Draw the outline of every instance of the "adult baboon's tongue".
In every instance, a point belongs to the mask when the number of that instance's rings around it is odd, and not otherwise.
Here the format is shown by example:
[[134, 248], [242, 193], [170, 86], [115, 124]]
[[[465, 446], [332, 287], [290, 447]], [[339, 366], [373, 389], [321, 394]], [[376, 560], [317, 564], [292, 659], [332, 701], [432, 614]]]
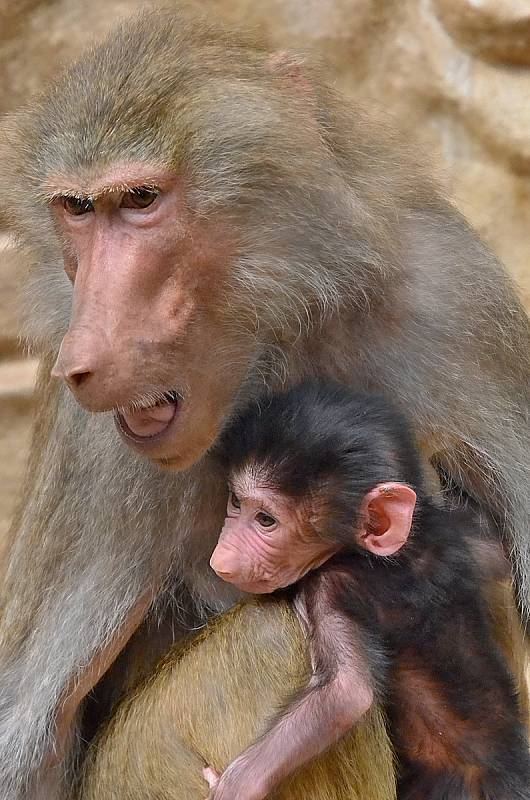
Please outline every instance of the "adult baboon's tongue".
[[124, 420], [131, 432], [135, 435], [141, 437], [148, 437], [155, 436], [163, 432], [171, 424], [176, 412], [176, 403], [164, 403], [135, 411], [127, 412], [122, 414]]

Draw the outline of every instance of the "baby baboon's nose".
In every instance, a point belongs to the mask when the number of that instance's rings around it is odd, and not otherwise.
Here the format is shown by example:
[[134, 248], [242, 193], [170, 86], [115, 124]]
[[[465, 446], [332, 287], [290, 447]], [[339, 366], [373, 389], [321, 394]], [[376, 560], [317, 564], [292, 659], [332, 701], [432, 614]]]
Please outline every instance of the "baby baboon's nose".
[[241, 563], [237, 553], [235, 551], [229, 550], [218, 545], [215, 550], [210, 560], [210, 565], [218, 576], [227, 581], [231, 581], [241, 576]]

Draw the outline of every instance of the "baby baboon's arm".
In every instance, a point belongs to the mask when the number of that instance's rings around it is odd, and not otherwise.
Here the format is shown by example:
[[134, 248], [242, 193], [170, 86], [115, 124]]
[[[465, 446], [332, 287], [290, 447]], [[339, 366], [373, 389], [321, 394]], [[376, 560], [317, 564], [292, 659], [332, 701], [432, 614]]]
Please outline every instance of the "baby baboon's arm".
[[363, 632], [352, 619], [347, 617], [338, 609], [327, 573], [319, 573], [306, 580], [312, 589], [309, 593], [302, 588], [295, 604], [302, 621], [309, 628], [312, 674], [307, 687], [299, 696], [290, 700], [266, 733], [232, 762], [219, 778], [208, 768], [204, 774], [211, 787], [210, 800], [263, 800], [283, 779], [326, 750], [353, 727], [371, 707], [374, 695], [368, 657], [365, 651]]

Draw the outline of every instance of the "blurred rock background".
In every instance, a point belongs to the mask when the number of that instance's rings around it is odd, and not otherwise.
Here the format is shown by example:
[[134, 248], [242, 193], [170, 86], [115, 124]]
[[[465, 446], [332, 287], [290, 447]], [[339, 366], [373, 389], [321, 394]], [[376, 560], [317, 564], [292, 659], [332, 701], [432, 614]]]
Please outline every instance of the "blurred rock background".
[[[396, 124], [434, 154], [433, 161], [448, 193], [504, 262], [516, 280], [526, 305], [530, 310], [530, 3], [526, 0], [261, 0], [195, 0], [195, 4], [228, 20], [262, 28], [275, 48], [291, 47], [315, 52], [329, 65], [337, 84], [356, 100], [379, 105], [395, 117]], [[100, 36], [120, 18], [135, 11], [143, 3], [131, 0], [0, 0], [0, 115], [15, 110], [56, 73], [62, 64], [77, 56], [90, 39]], [[0, 221], [0, 539], [7, 528], [28, 447], [32, 405], [31, 393], [36, 364], [24, 355], [18, 344], [17, 293], [24, 271], [24, 262]]]

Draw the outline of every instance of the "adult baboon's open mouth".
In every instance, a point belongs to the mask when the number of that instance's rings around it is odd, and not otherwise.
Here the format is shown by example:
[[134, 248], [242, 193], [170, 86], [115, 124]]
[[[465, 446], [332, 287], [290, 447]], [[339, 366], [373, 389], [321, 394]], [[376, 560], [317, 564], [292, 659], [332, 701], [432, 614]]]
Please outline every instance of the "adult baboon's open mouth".
[[129, 407], [117, 409], [114, 414], [119, 431], [126, 437], [138, 443], [155, 441], [163, 437], [171, 426], [177, 414], [181, 398], [177, 391], [171, 390], [159, 394], [158, 399], [151, 397], [132, 403]]

